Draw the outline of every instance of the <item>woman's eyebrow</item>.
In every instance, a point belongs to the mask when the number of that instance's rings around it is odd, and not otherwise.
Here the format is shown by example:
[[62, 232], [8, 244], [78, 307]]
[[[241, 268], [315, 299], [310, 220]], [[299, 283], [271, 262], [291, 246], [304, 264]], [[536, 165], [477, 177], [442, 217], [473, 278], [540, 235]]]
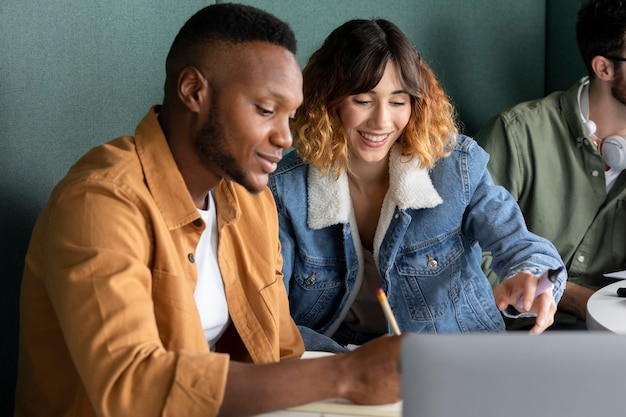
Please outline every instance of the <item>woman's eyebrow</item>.
[[[403, 94], [407, 94], [409, 93], [405, 90], [401, 89], [397, 90], [393, 90], [389, 95]], [[377, 92], [375, 90], [371, 90], [367, 92], [364, 93], [367, 94], [375, 94], [376, 96]]]

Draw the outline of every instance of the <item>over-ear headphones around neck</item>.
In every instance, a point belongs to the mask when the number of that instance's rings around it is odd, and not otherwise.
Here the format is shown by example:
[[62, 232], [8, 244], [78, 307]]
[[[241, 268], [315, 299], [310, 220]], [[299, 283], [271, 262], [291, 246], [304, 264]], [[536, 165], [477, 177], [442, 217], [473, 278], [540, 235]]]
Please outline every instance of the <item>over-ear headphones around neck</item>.
[[581, 118], [587, 134], [591, 139], [593, 136], [598, 144], [598, 149], [602, 158], [604, 163], [612, 169], [619, 171], [626, 169], [626, 138], [618, 135], [612, 135], [601, 140], [595, 135], [597, 127], [594, 121], [588, 119], [589, 109], [589, 95], [588, 91], [589, 85], [588, 79], [579, 86], [578, 99]]

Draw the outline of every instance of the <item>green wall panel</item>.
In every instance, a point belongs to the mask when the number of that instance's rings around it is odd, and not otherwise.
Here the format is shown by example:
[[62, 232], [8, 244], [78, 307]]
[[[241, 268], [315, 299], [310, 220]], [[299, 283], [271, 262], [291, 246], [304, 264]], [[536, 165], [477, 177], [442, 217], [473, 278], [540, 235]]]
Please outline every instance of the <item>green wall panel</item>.
[[259, 6], [283, 18], [292, 24], [299, 42], [298, 59], [302, 66], [333, 28], [350, 19], [381, 17], [395, 22], [409, 37], [435, 71], [456, 104], [468, 134], [472, 134], [485, 123], [490, 115], [518, 101], [537, 97], [543, 94], [545, 63], [545, 2], [537, 0], [521, 0], [500, 2], [492, 0], [429, 0], [377, 1], [355, 0], [351, 1], [319, 0], [314, 2], [270, 0], [244, 0], [240, 2]]
[[586, 74], [586, 70], [578, 51], [575, 29], [578, 10], [584, 0], [548, 0], [546, 32], [546, 93], [567, 89], [577, 80]]

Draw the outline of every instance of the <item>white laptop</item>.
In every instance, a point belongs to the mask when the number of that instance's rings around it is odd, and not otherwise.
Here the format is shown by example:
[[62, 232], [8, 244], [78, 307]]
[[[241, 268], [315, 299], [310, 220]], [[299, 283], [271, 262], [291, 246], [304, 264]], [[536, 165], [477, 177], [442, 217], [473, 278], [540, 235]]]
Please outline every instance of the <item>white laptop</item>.
[[460, 334], [406, 334], [402, 341], [402, 381], [403, 417], [603, 417], [626, 416], [626, 336], [602, 332], [579, 332], [548, 332], [534, 337], [522, 332], [493, 334], [482, 333]]

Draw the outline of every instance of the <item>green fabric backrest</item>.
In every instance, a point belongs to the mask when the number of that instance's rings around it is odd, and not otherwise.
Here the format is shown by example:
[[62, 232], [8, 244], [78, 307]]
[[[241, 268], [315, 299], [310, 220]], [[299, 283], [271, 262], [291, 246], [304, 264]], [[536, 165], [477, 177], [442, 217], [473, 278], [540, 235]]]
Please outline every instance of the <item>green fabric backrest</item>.
[[583, 4], [583, 0], [548, 0], [547, 5], [546, 38], [546, 70], [545, 77], [546, 93], [565, 90], [571, 86], [574, 82], [586, 74], [586, 70], [578, 51], [576, 40], [575, 27], [578, 9]]
[[[11, 415], [15, 372], [19, 286], [24, 256], [33, 224], [52, 188], [75, 160], [93, 146], [124, 134], [133, 134], [135, 126], [151, 105], [161, 101], [164, 78], [164, 60], [171, 42], [179, 28], [190, 15], [211, 2], [195, 0], [135, 0], [128, 2], [113, 0], [86, 1], [82, 0], [5, 0], [0, 3], [0, 201], [0, 261], [4, 272], [0, 286], [0, 300], [3, 327], [0, 396], [0, 415]], [[466, 132], [471, 135], [493, 114], [517, 102], [542, 96], [551, 89], [564, 88], [584, 73], [575, 48], [573, 24], [580, 0], [378, 0], [246, 0], [242, 2], [266, 9], [289, 22], [296, 33], [299, 43], [298, 60], [302, 66], [331, 30], [348, 19], [382, 17], [394, 21], [405, 31], [437, 74], [457, 107]]]

